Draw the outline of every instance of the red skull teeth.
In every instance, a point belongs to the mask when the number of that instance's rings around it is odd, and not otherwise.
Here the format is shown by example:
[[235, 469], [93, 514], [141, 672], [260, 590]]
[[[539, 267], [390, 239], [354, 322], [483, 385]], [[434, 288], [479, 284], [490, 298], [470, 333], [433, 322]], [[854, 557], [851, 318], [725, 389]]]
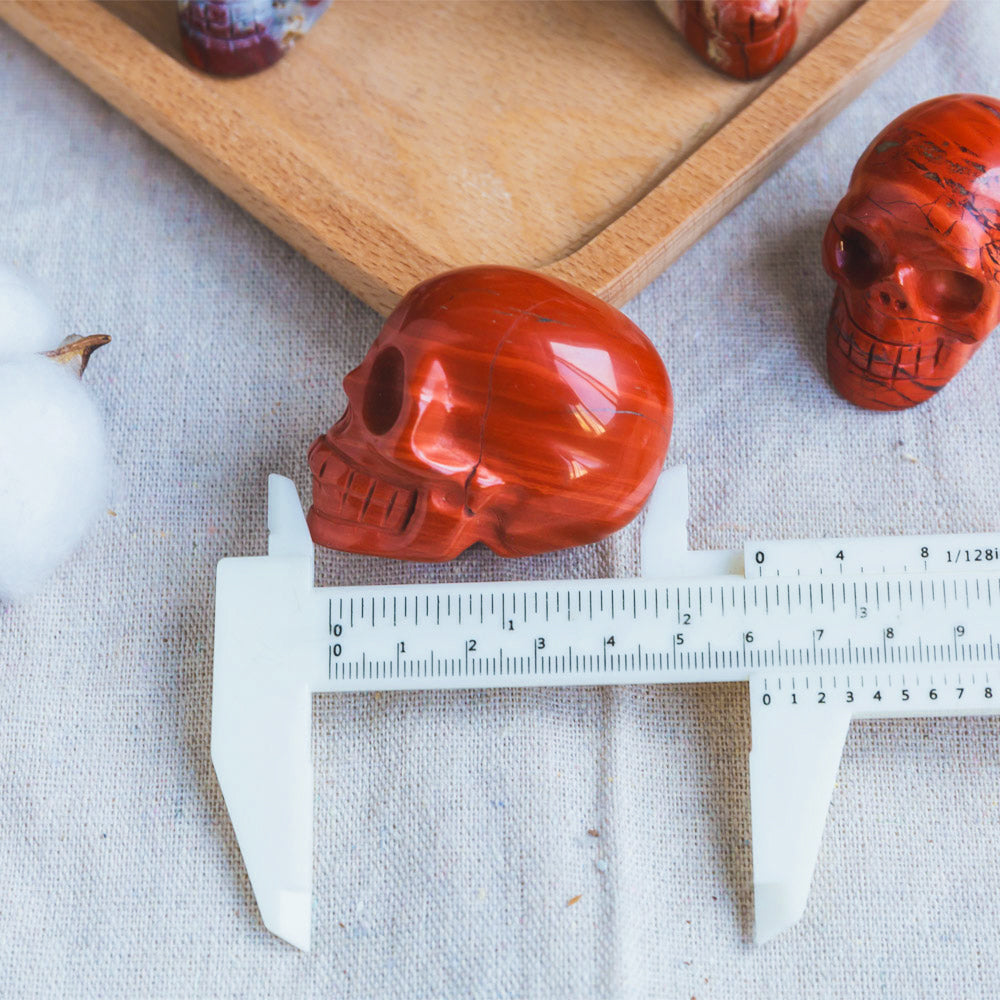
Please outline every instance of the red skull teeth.
[[926, 344], [903, 344], [883, 340], [873, 334], [858, 327], [851, 316], [842, 294], [838, 294], [831, 320], [831, 334], [836, 333], [836, 344], [841, 352], [852, 364], [880, 380], [888, 382], [898, 379], [914, 379], [931, 375], [944, 342], [939, 339], [937, 351], [929, 351]]
[[356, 525], [397, 535], [404, 534], [416, 511], [418, 495], [415, 490], [400, 487], [378, 480], [361, 470], [354, 467], [333, 452], [328, 450], [321, 466], [320, 476], [322, 480], [323, 504], [318, 515], [330, 522]]
[[939, 391], [947, 380], [947, 376], [942, 377], [942, 364], [946, 365], [953, 348], [944, 338], [912, 344], [882, 338], [862, 328], [852, 315], [844, 292], [837, 288], [827, 327], [827, 361], [832, 383], [840, 395], [869, 409], [884, 410], [903, 409], [925, 401]]

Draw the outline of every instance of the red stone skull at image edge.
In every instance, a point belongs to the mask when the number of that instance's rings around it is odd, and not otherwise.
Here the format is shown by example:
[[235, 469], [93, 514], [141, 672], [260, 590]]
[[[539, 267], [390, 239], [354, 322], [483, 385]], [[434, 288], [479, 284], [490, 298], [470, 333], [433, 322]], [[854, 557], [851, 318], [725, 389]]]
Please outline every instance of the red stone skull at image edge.
[[929, 399], [954, 377], [1000, 321], [1000, 100], [962, 93], [926, 101], [901, 114], [874, 139], [854, 169], [847, 194], [836, 207], [823, 240], [823, 265], [837, 285], [827, 328], [827, 361], [831, 380], [839, 395], [864, 408], [883, 410], [904, 409]]
[[523, 556], [596, 541], [626, 525], [641, 510], [662, 468], [671, 429], [672, 397], [665, 367], [650, 341], [627, 317], [591, 294], [533, 271], [485, 265], [445, 273], [412, 288], [389, 317], [361, 365], [344, 378], [349, 407], [335, 426], [312, 445], [313, 503], [307, 519], [313, 538], [320, 546], [424, 562], [448, 560], [479, 541], [503, 556]]
[[807, 5], [807, 0], [657, 0], [658, 5], [673, 25], [684, 37], [692, 49], [706, 64], [727, 75], [742, 80], [755, 79], [771, 71], [785, 58], [796, 40], [799, 23]]

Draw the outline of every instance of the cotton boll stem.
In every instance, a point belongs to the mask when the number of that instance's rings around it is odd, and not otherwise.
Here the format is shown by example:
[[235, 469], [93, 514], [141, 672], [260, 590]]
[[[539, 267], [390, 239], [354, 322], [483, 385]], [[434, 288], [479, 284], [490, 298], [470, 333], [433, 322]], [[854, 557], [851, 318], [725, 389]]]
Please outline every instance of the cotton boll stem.
[[110, 342], [111, 338], [106, 335], [93, 335], [86, 337], [69, 337], [57, 348], [51, 351], [43, 352], [45, 356], [62, 365], [66, 366], [78, 376], [82, 376], [94, 351]]

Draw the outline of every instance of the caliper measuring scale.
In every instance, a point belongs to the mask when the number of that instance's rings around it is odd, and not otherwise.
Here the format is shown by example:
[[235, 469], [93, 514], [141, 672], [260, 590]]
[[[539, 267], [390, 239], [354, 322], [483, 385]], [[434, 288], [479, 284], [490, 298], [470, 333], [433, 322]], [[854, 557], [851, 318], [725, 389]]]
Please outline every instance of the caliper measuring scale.
[[309, 947], [312, 891], [312, 822], [311, 699], [312, 693], [723, 681], [749, 682], [752, 747], [749, 764], [756, 939], [761, 943], [797, 922], [804, 910], [843, 744], [851, 718], [959, 714], [1000, 714], [1000, 535], [903, 537], [747, 543], [743, 551], [687, 552], [687, 483], [683, 468], [665, 473], [650, 504], [643, 539], [643, 579], [327, 588], [313, 586], [313, 549], [293, 483], [279, 476], [269, 478], [268, 556], [223, 559], [218, 568], [212, 734], [213, 760], [264, 924], [300, 949]]

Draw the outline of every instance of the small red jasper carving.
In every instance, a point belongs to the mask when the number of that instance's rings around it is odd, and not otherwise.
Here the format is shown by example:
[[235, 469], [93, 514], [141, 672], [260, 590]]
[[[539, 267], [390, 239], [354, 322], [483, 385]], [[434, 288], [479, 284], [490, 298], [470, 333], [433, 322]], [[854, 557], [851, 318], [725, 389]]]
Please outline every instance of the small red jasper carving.
[[837, 286], [827, 328], [827, 361], [832, 384], [844, 398], [867, 409], [892, 410], [914, 406], [938, 392], [962, 367], [1000, 320], [1000, 100], [964, 93], [925, 101], [899, 116], [878, 135], [856, 164], [847, 194], [837, 206], [823, 240], [823, 264]]
[[752, 79], [768, 73], [786, 56], [796, 39], [799, 19], [809, 0], [658, 0], [660, 6], [696, 53], [710, 66], [737, 79]]
[[451, 559], [478, 541], [504, 556], [523, 556], [596, 541], [628, 523], [643, 506], [662, 468], [672, 424], [672, 395], [664, 365], [647, 337], [623, 314], [587, 292], [537, 273], [509, 267], [483, 266], [449, 272], [418, 285], [406, 295], [388, 319], [362, 364], [344, 378], [348, 409], [335, 426], [312, 445], [313, 503], [307, 519], [314, 541], [326, 547], [404, 559], [434, 561]]

